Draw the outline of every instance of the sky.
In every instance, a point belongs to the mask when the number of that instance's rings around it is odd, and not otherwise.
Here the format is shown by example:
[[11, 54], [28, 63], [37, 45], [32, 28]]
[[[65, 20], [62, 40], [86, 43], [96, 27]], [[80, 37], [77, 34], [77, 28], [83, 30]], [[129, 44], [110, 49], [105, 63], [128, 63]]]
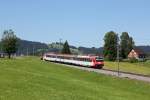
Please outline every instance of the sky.
[[69, 44], [77, 46], [94, 47], [101, 47], [104, 43], [103, 39], [106, 32], [113, 31], [121, 35], [122, 32], [128, 32], [130, 36], [132, 36], [134, 40], [136, 45], [150, 45], [150, 0], [0, 0], [0, 39], [4, 30], [12, 29], [19, 38], [26, 40], [48, 43], [59, 41], [61, 38], [63, 42], [68, 39]]

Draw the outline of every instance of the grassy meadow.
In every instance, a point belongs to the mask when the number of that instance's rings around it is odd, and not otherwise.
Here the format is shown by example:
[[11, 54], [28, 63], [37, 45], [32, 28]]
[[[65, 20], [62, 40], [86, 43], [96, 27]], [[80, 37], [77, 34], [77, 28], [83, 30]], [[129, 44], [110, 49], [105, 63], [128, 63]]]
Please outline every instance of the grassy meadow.
[[92, 72], [83, 71], [78, 69], [73, 68], [69, 68], [64, 65], [60, 65], [48, 62], [40, 61], [39, 58], [35, 57], [25, 57], [23, 58], [19, 58], [8, 60], [10, 59], [0, 59], [0, 100], [135, 100], [133, 99], [140, 100], [150, 100], [150, 83], [135, 80], [125, 79], [99, 74]]
[[[147, 62], [139, 62], [135, 63], [125, 62], [120, 62], [119, 66], [120, 64], [120, 70], [122, 71], [134, 73], [138, 74], [142, 74], [150, 76], [150, 61], [145, 61]], [[106, 61], [105, 64], [105, 68], [104, 66], [105, 69], [118, 70], [118, 67], [117, 64], [118, 66], [117, 62], [112, 62]]]

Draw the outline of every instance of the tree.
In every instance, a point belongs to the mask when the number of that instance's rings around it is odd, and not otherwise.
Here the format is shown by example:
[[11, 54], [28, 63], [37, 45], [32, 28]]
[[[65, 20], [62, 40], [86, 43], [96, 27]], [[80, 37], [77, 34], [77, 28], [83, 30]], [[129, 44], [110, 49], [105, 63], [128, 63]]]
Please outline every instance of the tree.
[[66, 40], [63, 46], [62, 52], [60, 53], [65, 54], [71, 54], [70, 48], [68, 42]]
[[2, 40], [2, 46], [5, 53], [7, 53], [9, 58], [11, 57], [11, 55], [17, 51], [17, 43], [18, 39], [12, 30], [11, 29], [9, 30], [5, 30], [2, 37], [1, 42]]
[[104, 37], [104, 51], [103, 51], [105, 59], [110, 60], [108, 61], [112, 61], [116, 59], [117, 55], [117, 39], [118, 37], [116, 33], [112, 31], [108, 32], [107, 32]]
[[127, 32], [122, 32], [122, 35], [120, 36], [121, 42], [120, 41], [121, 47], [121, 57], [123, 58], [127, 58], [127, 57], [129, 53], [133, 48], [134, 44], [134, 42], [132, 38], [132, 36], [131, 38]]
[[2, 52], [2, 44], [0, 40], [0, 52]]
[[129, 40], [129, 44], [128, 45], [130, 49], [130, 51], [134, 48], [135, 44], [135, 43], [132, 37], [130, 37]]

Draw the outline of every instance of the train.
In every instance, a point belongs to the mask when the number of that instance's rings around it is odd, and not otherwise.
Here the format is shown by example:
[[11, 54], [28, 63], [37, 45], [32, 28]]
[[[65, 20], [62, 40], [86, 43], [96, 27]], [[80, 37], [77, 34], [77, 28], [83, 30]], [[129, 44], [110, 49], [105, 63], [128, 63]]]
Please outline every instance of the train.
[[98, 56], [86, 55], [75, 55], [59, 54], [49, 53], [45, 53], [42, 58], [43, 59], [41, 60], [54, 62], [61, 63], [75, 65], [87, 67], [99, 69], [103, 68], [104, 64], [104, 62], [103, 57]]

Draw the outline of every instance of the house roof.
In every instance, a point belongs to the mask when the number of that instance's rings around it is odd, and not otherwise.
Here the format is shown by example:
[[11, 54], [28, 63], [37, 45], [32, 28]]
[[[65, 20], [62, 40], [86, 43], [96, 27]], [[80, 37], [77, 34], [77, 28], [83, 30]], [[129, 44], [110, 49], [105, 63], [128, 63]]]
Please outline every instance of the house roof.
[[135, 48], [133, 49], [136, 53], [141, 54], [146, 54], [143, 52], [144, 51], [138, 48]]

